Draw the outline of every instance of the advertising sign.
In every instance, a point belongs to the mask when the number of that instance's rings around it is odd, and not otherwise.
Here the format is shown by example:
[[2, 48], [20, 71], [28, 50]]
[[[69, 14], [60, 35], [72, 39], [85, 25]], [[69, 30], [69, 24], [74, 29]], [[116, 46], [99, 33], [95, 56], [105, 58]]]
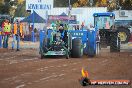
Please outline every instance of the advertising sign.
[[53, 15], [49, 15], [49, 18], [48, 16], [49, 20], [69, 20], [67, 19], [71, 20], [76, 20], [76, 16], [74, 15], [70, 17], [70, 19], [69, 18], [68, 16], [63, 16]]
[[70, 18], [67, 16], [54, 15], [49, 15], [48, 17], [48, 21], [51, 22], [59, 20], [65, 23], [68, 23], [68, 19], [69, 21], [70, 24], [76, 24], [77, 22], [76, 16], [74, 15], [73, 14]]
[[26, 10], [51, 10], [53, 7], [53, 0], [26, 0]]

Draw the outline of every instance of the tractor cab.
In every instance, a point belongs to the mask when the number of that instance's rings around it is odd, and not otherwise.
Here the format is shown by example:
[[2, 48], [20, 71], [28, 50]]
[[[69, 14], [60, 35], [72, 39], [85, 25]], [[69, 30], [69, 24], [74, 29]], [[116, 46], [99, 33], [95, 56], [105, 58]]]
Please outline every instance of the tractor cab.
[[94, 18], [94, 26], [97, 26], [99, 30], [100, 29], [113, 29], [114, 27], [114, 20], [115, 16], [114, 13], [95, 13], [93, 14]]
[[100, 39], [101, 47], [105, 48], [110, 45], [110, 39], [111, 31], [113, 31], [114, 27], [114, 20], [115, 16], [114, 13], [95, 13], [93, 14], [94, 18], [94, 25], [97, 29], [99, 31]]

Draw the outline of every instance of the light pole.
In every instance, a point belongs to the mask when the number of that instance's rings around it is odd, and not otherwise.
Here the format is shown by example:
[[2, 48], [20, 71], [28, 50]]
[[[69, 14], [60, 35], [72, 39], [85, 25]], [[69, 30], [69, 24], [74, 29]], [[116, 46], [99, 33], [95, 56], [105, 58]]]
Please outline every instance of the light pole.
[[[67, 34], [68, 34], [68, 51], [69, 51], [69, 49], [71, 45], [70, 45], [70, 43], [69, 43], [69, 38], [70, 36], [69, 36], [69, 28], [70, 28], [70, 25], [69, 25], [70, 24], [70, 17], [71, 17], [71, 3], [70, 3], [71, 1], [69, 0], [69, 10], [68, 10], [68, 33]], [[69, 54], [70, 52], [67, 52], [67, 54], [69, 58]], [[70, 46], [69, 46], [70, 45]]]
[[91, 7], [93, 6], [93, 0], [88, 0]]
[[33, 14], [32, 19], [32, 24], [33, 22], [32, 29], [32, 42], [35, 42], [35, 38], [34, 27], [34, 22], [35, 20], [34, 17], [35, 19], [34, 15], [35, 11], [33, 9], [33, 13], [31, 14]]
[[69, 25], [71, 14], [71, 7], [72, 9], [71, 5], [71, 1], [69, 0], [69, 4], [68, 15], [68, 23]]
[[70, 0], [69, 1], [69, 9], [70, 7]]

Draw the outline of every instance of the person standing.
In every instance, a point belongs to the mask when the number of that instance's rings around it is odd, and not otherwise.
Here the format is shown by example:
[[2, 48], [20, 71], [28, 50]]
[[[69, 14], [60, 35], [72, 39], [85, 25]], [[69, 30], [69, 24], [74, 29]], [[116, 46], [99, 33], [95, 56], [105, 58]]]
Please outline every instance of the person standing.
[[8, 48], [8, 42], [11, 31], [11, 25], [9, 21], [10, 20], [5, 20], [4, 27], [4, 31], [3, 29], [4, 35], [3, 48]]
[[13, 38], [12, 45], [12, 49], [14, 49], [15, 43], [17, 32], [17, 23], [15, 22], [13, 26]]
[[0, 49], [2, 46], [2, 28], [0, 26]]
[[17, 42], [17, 51], [20, 51], [20, 43], [19, 45], [20, 41], [20, 34], [21, 36], [20, 29], [20, 23], [21, 22], [17, 21], [17, 32], [16, 36]]
[[14, 23], [14, 28], [13, 35], [12, 48], [13, 50], [15, 45], [15, 39], [17, 42], [17, 51], [20, 51], [20, 43], [19, 45], [20, 39], [20, 34], [21, 36], [20, 31], [20, 23], [18, 21]]

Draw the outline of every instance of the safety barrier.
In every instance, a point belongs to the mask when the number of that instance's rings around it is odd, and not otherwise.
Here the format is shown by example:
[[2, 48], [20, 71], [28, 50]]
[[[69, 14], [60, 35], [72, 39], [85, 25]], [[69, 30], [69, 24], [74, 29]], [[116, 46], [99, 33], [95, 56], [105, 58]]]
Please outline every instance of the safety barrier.
[[88, 54], [89, 56], [97, 54], [96, 53], [96, 31], [91, 30], [93, 31], [89, 30], [88, 33]]
[[46, 34], [46, 31], [45, 30], [41, 30], [39, 33], [40, 46], [42, 46], [44, 38]]
[[24, 37], [24, 41], [31, 41], [31, 35], [25, 35]]
[[[31, 34], [27, 34], [29, 35], [24, 35], [24, 39], [22, 40], [27, 41], [33, 41], [33, 38]], [[39, 41], [39, 34], [35, 34], [34, 38], [34, 42]]]

